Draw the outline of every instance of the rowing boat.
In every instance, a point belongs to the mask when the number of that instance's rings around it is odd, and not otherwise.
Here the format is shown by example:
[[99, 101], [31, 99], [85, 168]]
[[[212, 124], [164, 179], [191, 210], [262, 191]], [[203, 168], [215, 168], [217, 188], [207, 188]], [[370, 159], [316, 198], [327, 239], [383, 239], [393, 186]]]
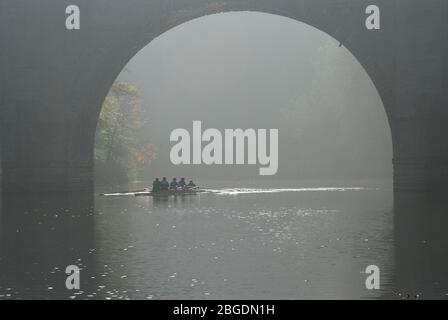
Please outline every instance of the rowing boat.
[[136, 196], [144, 196], [163, 197], [174, 196], [191, 195], [195, 195], [201, 192], [202, 192], [202, 190], [198, 188], [189, 188], [185, 189], [165, 190], [158, 191], [156, 192], [149, 191], [141, 192], [137, 192], [133, 194]]

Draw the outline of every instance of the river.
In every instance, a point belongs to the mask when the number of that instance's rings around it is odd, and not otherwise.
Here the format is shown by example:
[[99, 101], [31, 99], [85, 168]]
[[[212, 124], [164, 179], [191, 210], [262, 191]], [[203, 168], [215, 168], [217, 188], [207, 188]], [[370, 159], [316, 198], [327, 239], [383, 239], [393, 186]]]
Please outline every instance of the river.
[[[159, 299], [344, 299], [379, 298], [391, 295], [394, 268], [393, 193], [390, 183], [294, 182], [259, 183], [212, 182], [201, 182], [208, 190], [201, 194], [165, 198], [137, 197], [130, 195], [102, 197], [97, 194], [113, 189], [97, 188], [94, 195], [76, 196], [35, 196], [31, 198], [3, 199], [2, 244], [0, 298], [44, 298]], [[64, 272], [67, 264], [81, 267], [81, 289], [73, 291], [67, 290], [64, 285], [67, 276]], [[365, 268], [370, 265], [377, 265], [381, 271], [381, 290], [367, 290]], [[117, 187], [113, 190], [123, 190], [143, 187], [144, 182], [130, 186]]]

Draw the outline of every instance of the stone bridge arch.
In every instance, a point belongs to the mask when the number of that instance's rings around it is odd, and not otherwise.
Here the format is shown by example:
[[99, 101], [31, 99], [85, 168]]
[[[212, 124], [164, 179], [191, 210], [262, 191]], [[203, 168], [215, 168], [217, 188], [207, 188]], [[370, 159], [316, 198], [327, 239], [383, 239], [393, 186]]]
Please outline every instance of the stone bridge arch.
[[[253, 11], [279, 15], [300, 21], [321, 30], [339, 41], [355, 56], [373, 81], [383, 101], [390, 124], [394, 149], [394, 174], [395, 188], [401, 190], [417, 189], [421, 190], [444, 189], [448, 188], [448, 143], [441, 138], [447, 131], [443, 123], [448, 119], [448, 112], [442, 106], [448, 100], [442, 89], [447, 82], [445, 59], [448, 51], [446, 41], [448, 8], [443, 0], [433, 0], [426, 3], [415, 0], [401, 1], [379, 0], [375, 2], [381, 11], [381, 30], [368, 30], [365, 26], [367, 0], [231, 0], [227, 1], [207, 0], [150, 0], [78, 0], [54, 2], [46, 1], [30, 4], [8, 0], [0, 4], [0, 41], [8, 45], [0, 54], [0, 80], [4, 85], [1, 94], [1, 122], [3, 185], [3, 191], [31, 191], [82, 190], [92, 185], [93, 169], [93, 146], [97, 121], [103, 100], [116, 77], [131, 58], [152, 40], [168, 30], [183, 23], [206, 15], [234, 11]], [[81, 30], [71, 31], [65, 29], [65, 7], [70, 4], [77, 4], [81, 11]]]

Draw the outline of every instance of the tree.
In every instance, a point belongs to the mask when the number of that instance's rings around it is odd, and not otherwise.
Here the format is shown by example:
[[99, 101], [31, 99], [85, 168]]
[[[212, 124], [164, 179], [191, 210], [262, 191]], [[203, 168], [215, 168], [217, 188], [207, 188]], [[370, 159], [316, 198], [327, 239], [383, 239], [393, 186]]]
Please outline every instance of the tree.
[[97, 128], [95, 151], [96, 176], [97, 180], [107, 183], [122, 183], [136, 178], [139, 174], [139, 170], [150, 164], [155, 157], [157, 150], [143, 130], [149, 124], [149, 119], [147, 111], [142, 107], [142, 101], [137, 87], [125, 82], [117, 82], [112, 87], [103, 105]]

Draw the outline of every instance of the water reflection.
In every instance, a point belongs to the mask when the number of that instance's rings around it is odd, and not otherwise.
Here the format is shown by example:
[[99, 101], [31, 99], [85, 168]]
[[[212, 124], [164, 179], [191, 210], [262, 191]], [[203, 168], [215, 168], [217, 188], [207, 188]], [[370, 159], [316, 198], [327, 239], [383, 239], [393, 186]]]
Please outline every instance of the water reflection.
[[[442, 196], [395, 193], [393, 209], [391, 192], [379, 188], [364, 189], [264, 192], [214, 192], [197, 196], [159, 197], [94, 197], [94, 193], [22, 196], [3, 196], [0, 229], [0, 299], [29, 298], [77, 299], [81, 298], [132, 299], [187, 299], [228, 298], [232, 299], [369, 298], [444, 299], [448, 293], [448, 238], [446, 230], [448, 223], [448, 201]], [[369, 263], [381, 267], [382, 289], [379, 293], [367, 291], [364, 286], [365, 276], [362, 272]], [[82, 267], [80, 290], [70, 291], [65, 288], [65, 269], [69, 264]]]
[[100, 249], [98, 259], [102, 274], [100, 285], [115, 290], [108, 290], [111, 298], [164, 299], [244, 299], [377, 298], [382, 296], [383, 292], [368, 292], [364, 286], [365, 276], [362, 272], [368, 264], [375, 263], [381, 266], [384, 277], [384, 286], [388, 287], [393, 269], [392, 192], [375, 188], [325, 188], [321, 190], [283, 189], [278, 192], [246, 188], [229, 192], [224, 187], [221, 191], [182, 197], [101, 197], [96, 200], [96, 245]]
[[[92, 252], [94, 236], [93, 212], [94, 200], [92, 192], [82, 194], [44, 194], [23, 196], [10, 194], [2, 196], [0, 240], [0, 295], [4, 298], [48, 298], [67, 299], [76, 295], [80, 297], [92, 292], [91, 287], [95, 286], [93, 276], [93, 256]], [[68, 265], [76, 265], [81, 268], [81, 290], [70, 291], [66, 289], [65, 284], [66, 277], [65, 270]]]

